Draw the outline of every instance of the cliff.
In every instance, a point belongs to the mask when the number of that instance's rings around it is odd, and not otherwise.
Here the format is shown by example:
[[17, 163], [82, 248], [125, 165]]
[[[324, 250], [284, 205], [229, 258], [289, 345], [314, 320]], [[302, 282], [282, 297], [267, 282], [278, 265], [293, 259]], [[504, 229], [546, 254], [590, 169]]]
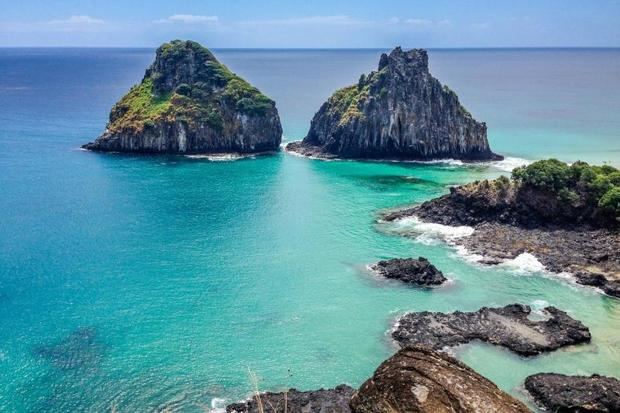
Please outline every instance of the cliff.
[[196, 153], [217, 153], [228, 152], [249, 153], [278, 150], [281, 139], [282, 130], [278, 113], [274, 102], [218, 61], [210, 51], [196, 42], [175, 40], [164, 44], [157, 49], [155, 61], [147, 70], [141, 83], [135, 86], [112, 108], [105, 132], [93, 142], [83, 145], [85, 149], [103, 151], [187, 154]]
[[456, 94], [429, 73], [427, 52], [419, 48], [404, 52], [399, 46], [389, 54], [383, 54], [380, 59], [378, 70], [361, 76], [357, 84], [336, 91], [321, 107], [314, 117], [308, 134], [302, 141], [289, 144], [286, 149], [310, 156], [350, 158], [421, 160], [448, 158], [467, 160], [501, 159], [493, 153], [488, 145], [486, 124], [476, 121], [460, 103]]

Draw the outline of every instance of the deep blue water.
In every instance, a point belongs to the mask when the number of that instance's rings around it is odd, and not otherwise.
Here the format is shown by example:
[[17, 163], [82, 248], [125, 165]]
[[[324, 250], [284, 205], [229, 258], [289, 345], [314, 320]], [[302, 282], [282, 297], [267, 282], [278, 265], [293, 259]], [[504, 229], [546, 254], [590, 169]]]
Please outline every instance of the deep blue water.
[[[554, 156], [567, 161], [583, 160], [620, 166], [620, 50], [431, 50], [431, 71], [454, 90], [476, 118], [487, 122], [492, 150], [509, 156], [508, 162], [484, 165], [336, 162], [309, 160], [282, 154], [232, 162], [214, 162], [181, 157], [106, 155], [77, 150], [103, 130], [110, 107], [131, 85], [139, 81], [153, 57], [153, 50], [89, 49], [0, 49], [0, 380], [0, 412], [119, 411], [202, 411], [249, 394], [248, 367], [259, 376], [261, 389], [276, 390], [289, 386], [308, 389], [345, 382], [357, 386], [394, 350], [387, 333], [395, 316], [407, 310], [475, 310], [482, 306], [521, 302], [539, 307], [548, 303], [566, 310], [592, 328], [593, 343], [526, 360], [491, 346], [473, 345], [458, 350], [458, 357], [520, 398], [522, 378], [539, 371], [615, 374], [620, 370], [620, 304], [615, 300], [545, 273], [521, 266], [484, 268], [463, 259], [430, 229], [415, 224], [392, 227], [375, 224], [378, 210], [436, 197], [451, 185], [498, 175], [525, 160]], [[216, 50], [217, 57], [277, 101], [287, 141], [303, 138], [313, 114], [334, 89], [355, 82], [361, 73], [376, 67], [380, 50]], [[365, 271], [365, 265], [382, 258], [425, 255], [454, 280], [449, 286], [430, 293], [376, 280]]]

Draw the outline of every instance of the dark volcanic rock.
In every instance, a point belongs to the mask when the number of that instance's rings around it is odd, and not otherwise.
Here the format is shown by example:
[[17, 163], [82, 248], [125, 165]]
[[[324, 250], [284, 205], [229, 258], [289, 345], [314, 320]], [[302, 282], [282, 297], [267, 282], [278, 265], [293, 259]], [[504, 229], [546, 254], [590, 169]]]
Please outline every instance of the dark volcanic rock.
[[351, 410], [356, 413], [469, 413], [488, 412], [521, 413], [529, 412], [526, 406], [501, 390], [493, 383], [459, 361], [445, 354], [422, 347], [412, 347], [403, 349], [379, 366], [372, 377], [362, 385], [351, 401]]
[[[291, 388], [287, 393], [261, 393], [260, 398], [263, 412], [268, 413], [346, 413], [350, 412], [349, 402], [355, 390], [350, 387], [345, 385], [340, 385], [333, 389], [301, 392]], [[230, 413], [234, 412], [243, 413], [258, 413], [261, 411], [256, 397], [245, 402], [232, 404], [226, 407], [226, 412]]]
[[155, 61], [147, 71], [141, 83], [133, 88], [113, 107], [105, 133], [93, 142], [83, 145], [85, 149], [100, 151], [188, 154], [197, 153], [254, 153], [278, 150], [281, 140], [282, 128], [274, 102], [218, 61], [210, 51], [195, 42], [177, 40], [158, 47]]
[[538, 403], [550, 412], [567, 413], [605, 413], [620, 412], [620, 380], [604, 376], [594, 375], [589, 377], [581, 376], [568, 376], [560, 374], [542, 373], [527, 377], [525, 381], [525, 387]]
[[382, 54], [377, 71], [361, 77], [358, 84], [338, 90], [321, 107], [314, 117], [308, 134], [302, 141], [289, 144], [286, 149], [308, 156], [371, 159], [401, 159], [422, 160], [448, 158], [467, 160], [502, 159], [489, 149], [486, 124], [477, 122], [460, 103], [456, 94], [437, 80], [429, 73], [427, 51], [420, 49], [403, 51], [399, 46], [388, 55]]
[[562, 311], [554, 307], [547, 307], [543, 310], [549, 318], [541, 321], [533, 321], [528, 318], [531, 312], [530, 306], [513, 304], [498, 308], [490, 308], [484, 307], [475, 312], [459, 312], [447, 313], [429, 312], [407, 313], [398, 320], [392, 336], [402, 347], [410, 345], [423, 345], [437, 350], [478, 340], [505, 347], [523, 356], [537, 355], [546, 351], [552, 351], [568, 345], [590, 342], [591, 336], [588, 328]]
[[572, 206], [548, 191], [508, 183], [502, 184], [498, 180], [479, 182], [451, 188], [450, 194], [425, 202], [420, 205], [386, 214], [382, 219], [392, 221], [411, 216], [416, 216], [423, 221], [455, 226], [464, 225], [474, 226], [475, 230], [471, 236], [455, 239], [454, 243], [464, 246], [469, 252], [482, 255], [487, 259], [483, 262], [496, 264], [508, 259], [512, 259], [523, 253], [533, 254], [549, 271], [557, 273], [568, 272], [574, 274], [578, 283], [598, 287], [609, 295], [620, 297], [620, 234], [614, 220], [599, 211], [580, 204]]
[[400, 259], [393, 259], [385, 261], [379, 261], [370, 268], [383, 276], [390, 279], [397, 279], [403, 282], [423, 286], [430, 286], [439, 285], [447, 280], [441, 272], [425, 258], [419, 257], [417, 260], [412, 258]]

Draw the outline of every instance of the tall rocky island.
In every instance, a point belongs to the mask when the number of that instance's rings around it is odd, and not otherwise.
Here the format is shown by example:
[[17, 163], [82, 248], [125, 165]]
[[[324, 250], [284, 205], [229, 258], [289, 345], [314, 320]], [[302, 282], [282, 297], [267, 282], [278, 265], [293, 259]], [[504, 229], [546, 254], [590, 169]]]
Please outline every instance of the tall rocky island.
[[287, 150], [310, 156], [329, 158], [341, 158], [423, 160], [447, 158], [466, 160], [485, 160], [502, 158], [492, 152], [488, 144], [486, 124], [475, 120], [469, 112], [461, 105], [455, 92], [441, 83], [429, 73], [427, 51], [420, 49], [404, 51], [398, 46], [388, 55], [382, 54], [377, 70], [360, 77], [358, 84], [338, 90], [324, 103], [314, 117], [308, 134], [302, 141], [288, 144]]
[[102, 151], [185, 154], [234, 152], [239, 153], [253, 153], [278, 150], [281, 141], [282, 129], [275, 103], [261, 92], [220, 63], [208, 49], [195, 42], [175, 40], [164, 44], [157, 49], [155, 61], [147, 70], [141, 83], [135, 86], [112, 108], [105, 132], [93, 142], [83, 145], [85, 149]]

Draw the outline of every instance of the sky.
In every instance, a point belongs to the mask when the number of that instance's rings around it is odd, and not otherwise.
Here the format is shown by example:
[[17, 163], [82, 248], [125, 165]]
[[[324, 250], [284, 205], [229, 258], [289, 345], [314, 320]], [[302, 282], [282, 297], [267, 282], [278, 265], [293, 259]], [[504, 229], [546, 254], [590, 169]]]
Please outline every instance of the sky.
[[620, 47], [620, 0], [425, 0], [217, 0], [152, 0], [148, 1], [120, 0], [0, 0], [0, 47], [30, 46], [37, 47], [153, 47], [172, 39], [192, 39], [214, 48], [389, 48], [394, 46], [438, 48], [485, 47]]

